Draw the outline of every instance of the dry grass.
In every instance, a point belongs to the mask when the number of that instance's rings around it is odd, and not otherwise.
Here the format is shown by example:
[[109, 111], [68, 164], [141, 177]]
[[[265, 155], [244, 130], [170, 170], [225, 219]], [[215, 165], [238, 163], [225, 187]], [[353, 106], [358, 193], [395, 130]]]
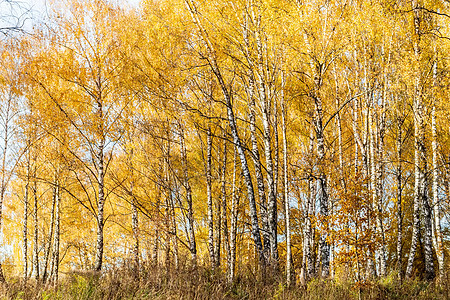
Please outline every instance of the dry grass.
[[169, 271], [163, 268], [151, 267], [145, 267], [137, 277], [130, 269], [119, 269], [108, 271], [101, 275], [93, 273], [72, 273], [67, 275], [56, 287], [40, 284], [30, 280], [26, 284], [22, 281], [10, 279], [8, 286], [1, 289], [0, 294], [1, 299], [84, 299], [88, 300], [105, 299], [111, 300], [118, 299], [281, 299], [395, 299], [449, 299], [449, 282], [445, 281], [440, 285], [413, 280], [399, 284], [395, 279], [395, 275], [386, 278], [381, 281], [356, 285], [354, 283], [318, 280], [313, 280], [306, 286], [297, 286], [287, 289], [280, 276], [267, 276], [263, 279], [257, 279], [249, 269], [246, 273], [237, 274], [234, 284], [227, 284], [224, 274], [201, 267], [195, 268], [185, 268], [174, 271]]

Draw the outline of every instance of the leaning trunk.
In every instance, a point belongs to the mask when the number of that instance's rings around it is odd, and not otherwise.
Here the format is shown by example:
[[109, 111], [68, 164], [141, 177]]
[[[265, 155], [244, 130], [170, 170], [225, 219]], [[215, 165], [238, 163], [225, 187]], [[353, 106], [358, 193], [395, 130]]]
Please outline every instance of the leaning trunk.
[[[249, 69], [248, 76], [248, 84], [246, 90], [249, 103], [249, 116], [250, 138], [252, 146], [252, 156], [255, 172], [256, 183], [260, 202], [260, 206], [263, 230], [264, 254], [266, 259], [268, 259], [268, 252], [270, 248], [270, 235], [266, 194], [259, 150], [256, 129], [256, 114], [255, 95], [257, 93], [253, 71]], [[249, 15], [245, 13], [245, 20], [243, 30], [243, 36], [246, 47], [246, 53], [249, 58], [249, 62], [253, 62], [250, 59], [249, 49], [250, 49], [248, 22]]]
[[232, 98], [232, 94], [229, 86], [226, 84], [222, 75], [216, 59], [216, 54], [212, 44], [207, 34], [200, 21], [198, 11], [192, 0], [184, 0], [191, 14], [192, 18], [207, 49], [207, 56], [209, 59], [209, 65], [217, 79], [225, 100], [225, 104], [227, 111], [227, 117], [234, 144], [236, 145], [241, 163], [241, 165], [243, 176], [247, 189], [247, 195], [249, 203], [249, 212], [251, 223], [252, 235], [258, 255], [260, 267], [265, 268], [265, 261], [263, 251], [263, 246], [261, 240], [254, 189], [247, 159], [245, 154], [245, 150], [239, 135], [237, 127], [236, 120], [233, 109]]

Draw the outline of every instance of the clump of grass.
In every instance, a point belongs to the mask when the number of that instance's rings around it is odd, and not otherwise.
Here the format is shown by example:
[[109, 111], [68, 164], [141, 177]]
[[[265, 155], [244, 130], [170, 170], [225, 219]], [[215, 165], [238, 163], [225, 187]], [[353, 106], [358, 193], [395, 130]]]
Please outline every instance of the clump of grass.
[[401, 284], [396, 280], [396, 275], [392, 274], [379, 281], [356, 283], [344, 281], [313, 279], [307, 285], [286, 287], [282, 273], [268, 273], [264, 276], [256, 276], [250, 268], [244, 272], [237, 274], [234, 283], [227, 283], [225, 274], [219, 270], [213, 270], [203, 267], [185, 267], [175, 270], [169, 269], [159, 266], [143, 266], [138, 274], [134, 269], [124, 268], [113, 269], [102, 273], [90, 272], [66, 274], [56, 286], [49, 284], [43, 284], [30, 279], [26, 282], [20, 279], [10, 279], [7, 286], [0, 288], [0, 299], [7, 299], [38, 300], [45, 299], [109, 300], [124, 299], [261, 299], [306, 299], [310, 300], [341, 299], [445, 299], [448, 295], [448, 289], [449, 285], [447, 281], [438, 284], [415, 280], [406, 281]]

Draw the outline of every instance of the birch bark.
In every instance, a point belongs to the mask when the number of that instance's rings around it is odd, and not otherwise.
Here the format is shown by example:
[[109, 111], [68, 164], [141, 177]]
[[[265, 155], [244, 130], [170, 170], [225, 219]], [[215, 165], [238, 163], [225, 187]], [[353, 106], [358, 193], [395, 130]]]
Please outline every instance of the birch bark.
[[197, 250], [195, 233], [194, 226], [193, 200], [192, 197], [192, 190], [189, 179], [188, 169], [188, 165], [186, 149], [184, 133], [183, 127], [180, 124], [180, 141], [182, 161], [183, 168], [184, 182], [184, 186], [186, 193], [186, 198], [188, 209], [188, 226], [189, 246], [191, 254], [191, 258], [195, 267], [197, 264]]
[[[226, 176], [227, 154], [227, 149], [226, 130], [224, 129], [223, 137], [224, 135], [222, 164], [221, 173], [221, 197], [222, 195], [221, 202], [221, 228], [218, 229], [223, 231], [223, 242], [228, 263], [230, 261], [229, 240], [228, 228], [227, 215], [227, 205], [226, 182]], [[217, 250], [220, 252], [220, 245]]]
[[420, 68], [421, 54], [421, 26], [422, 12], [419, 4], [417, 0], [413, 0], [412, 4], [414, 28], [413, 43], [415, 61], [414, 74], [415, 79], [414, 86], [414, 107], [415, 147], [415, 186], [413, 232], [411, 247], [406, 272], [406, 277], [411, 277], [413, 264], [418, 242], [420, 227], [420, 209], [422, 205], [424, 232], [423, 236], [424, 240], [425, 275], [428, 280], [433, 279], [435, 275], [434, 270], [432, 243], [432, 214], [428, 199], [427, 186], [427, 168], [425, 138], [425, 109], [423, 101], [421, 72]]
[[30, 163], [29, 142], [27, 142], [27, 148], [28, 146], [27, 155], [27, 169], [25, 189], [24, 196], [24, 202], [23, 225], [23, 275], [26, 282], [28, 275], [28, 217], [29, 195], [30, 173]]
[[249, 203], [249, 213], [251, 221], [252, 235], [258, 255], [259, 260], [259, 264], [262, 269], [265, 267], [265, 262], [259, 226], [254, 190], [250, 171], [245, 153], [245, 150], [239, 135], [233, 108], [231, 88], [226, 84], [216, 59], [215, 49], [209, 39], [206, 31], [203, 27], [196, 7], [192, 0], [184, 0], [187, 6], [193, 20], [199, 32], [199, 36], [203, 41], [206, 47], [207, 54], [209, 65], [217, 80], [223, 94], [227, 111], [227, 117], [234, 144], [236, 145], [241, 163], [241, 167], [244, 179], [247, 189], [247, 196]]
[[[257, 94], [257, 90], [253, 73], [254, 62], [251, 58], [250, 52], [249, 29], [249, 15], [247, 11], [244, 15], [243, 36], [245, 46], [245, 52], [250, 68], [248, 75], [248, 86], [246, 87], [246, 91], [249, 103], [249, 118], [250, 136], [252, 147], [252, 158], [255, 172], [256, 184], [258, 192], [263, 230], [264, 255], [266, 260], [269, 260], [270, 239], [270, 235], [266, 195], [265, 186], [261, 163], [256, 130], [256, 113], [255, 94]], [[249, 10], [248, 6], [246, 10]]]
[[40, 277], [39, 257], [38, 232], [38, 196], [36, 176], [36, 171], [34, 171], [33, 188], [32, 186], [34, 202], [33, 215], [34, 237], [33, 235], [34, 240], [33, 259], [33, 267], [36, 281], [38, 281]]
[[402, 123], [403, 123], [402, 119], [398, 115], [397, 120], [397, 137], [396, 141], [397, 163], [396, 177], [397, 183], [397, 269], [399, 273], [399, 278], [401, 282], [403, 278], [402, 263], [402, 255], [403, 243], [402, 245], [403, 237], [403, 225], [402, 202]]
[[212, 267], [216, 267], [216, 258], [214, 246], [214, 230], [213, 213], [212, 190], [212, 140], [211, 128], [208, 125], [207, 134], [207, 146], [206, 169], [207, 193], [207, 209], [208, 209], [207, 213], [208, 221], [208, 249], [210, 258], [210, 262]]
[[282, 103], [282, 111], [281, 115], [282, 119], [282, 128], [283, 150], [283, 192], [285, 205], [286, 231], [286, 282], [288, 287], [291, 285], [293, 276], [292, 267], [291, 237], [290, 220], [289, 190], [288, 181], [288, 173], [287, 150], [287, 127], [286, 122], [287, 112], [286, 101], [284, 97], [284, 73], [282, 76], [282, 89], [281, 93]]
[[59, 273], [60, 253], [60, 201], [61, 203], [60, 194], [60, 186], [59, 179], [56, 180], [55, 203], [55, 213], [54, 236], [53, 247], [52, 266], [53, 282], [55, 286], [58, 282]]
[[45, 244], [44, 257], [44, 262], [43, 269], [42, 282], [46, 282], [47, 281], [48, 273], [49, 262], [52, 248], [54, 225], [55, 221], [56, 199], [57, 198], [56, 193], [56, 180], [57, 174], [55, 174], [55, 179], [53, 189], [52, 201], [51, 218], [50, 223], [49, 234], [46, 245]]
[[439, 279], [443, 280], [445, 274], [444, 255], [443, 240], [442, 236], [441, 221], [441, 214], [440, 203], [438, 195], [438, 150], [436, 115], [437, 91], [437, 63], [435, 59], [433, 66], [433, 96], [432, 115], [431, 113], [432, 120], [431, 124], [432, 138], [432, 164], [433, 172], [432, 170], [433, 178], [432, 189], [433, 199], [434, 221], [435, 234], [436, 242], [436, 253], [439, 269]]
[[237, 161], [237, 152], [236, 147], [234, 147], [233, 168], [232, 191], [231, 197], [232, 201], [231, 207], [230, 230], [230, 259], [228, 272], [227, 277], [229, 283], [233, 281], [235, 272], [236, 256], [236, 245], [237, 227], [238, 211], [239, 201], [239, 197], [237, 197], [236, 186]]
[[[98, 151], [96, 156], [97, 166], [97, 172], [98, 199], [97, 208], [97, 238], [96, 255], [95, 270], [100, 271], [102, 267], [103, 260], [104, 244], [103, 235], [104, 223], [104, 206], [105, 202], [104, 183], [105, 172], [104, 171], [104, 157], [105, 137], [103, 129], [103, 124], [100, 124], [98, 129], [99, 131]], [[103, 120], [103, 108], [101, 96], [101, 91], [97, 101], [97, 115], [99, 120]]]

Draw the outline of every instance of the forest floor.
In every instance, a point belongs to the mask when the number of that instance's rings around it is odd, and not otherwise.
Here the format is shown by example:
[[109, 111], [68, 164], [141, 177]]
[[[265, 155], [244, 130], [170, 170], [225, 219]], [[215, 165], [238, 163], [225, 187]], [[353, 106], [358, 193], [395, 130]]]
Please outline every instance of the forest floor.
[[39, 284], [29, 278], [28, 283], [10, 278], [8, 284], [0, 289], [0, 299], [65, 299], [89, 300], [102, 299], [108, 300], [121, 299], [286, 299], [393, 299], [449, 299], [449, 293], [450, 281], [445, 281], [440, 284], [415, 280], [404, 281], [401, 285], [397, 280], [395, 274], [377, 282], [367, 282], [359, 284], [334, 280], [314, 280], [305, 285], [297, 285], [287, 288], [281, 277], [271, 276], [271, 280], [258, 280], [250, 269], [245, 273], [237, 274], [234, 284], [227, 284], [225, 276], [221, 273], [198, 267], [194, 269], [187, 268], [171, 272], [161, 268], [146, 268], [140, 271], [138, 278], [131, 270], [118, 269], [106, 272], [101, 275], [92, 273], [73, 273], [65, 275], [56, 286]]

